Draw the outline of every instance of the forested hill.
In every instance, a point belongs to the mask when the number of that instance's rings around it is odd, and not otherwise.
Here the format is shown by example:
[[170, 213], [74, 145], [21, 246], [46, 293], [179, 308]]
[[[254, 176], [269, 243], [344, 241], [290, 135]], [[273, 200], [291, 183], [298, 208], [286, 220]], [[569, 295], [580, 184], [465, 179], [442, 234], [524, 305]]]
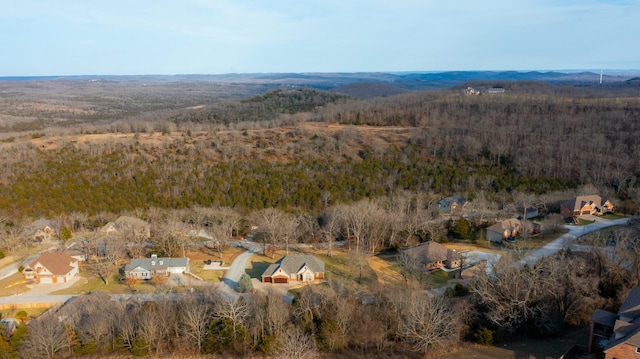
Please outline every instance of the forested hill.
[[313, 111], [318, 107], [331, 103], [345, 102], [349, 97], [335, 93], [306, 88], [297, 88], [295, 89], [277, 89], [243, 100], [230, 100], [217, 103], [197, 109], [180, 113], [171, 119], [177, 123], [194, 122], [221, 123], [225, 124], [251, 121], [256, 122], [275, 120], [282, 114], [293, 114]]
[[[590, 183], [622, 200], [638, 201], [640, 144], [640, 99], [636, 96], [617, 96], [610, 93], [538, 83], [502, 82], [504, 93], [491, 94], [479, 83], [480, 95], [467, 96], [464, 89], [430, 91], [360, 100], [329, 92], [302, 88], [273, 90], [257, 96], [210, 105], [101, 124], [86, 123], [72, 128], [45, 128], [37, 131], [4, 133], [0, 139], [0, 207], [17, 215], [53, 215], [65, 212], [114, 212], [143, 207], [178, 207], [223, 205], [251, 210], [269, 207], [314, 211], [330, 204], [388, 195], [403, 190], [465, 195], [471, 198], [481, 192], [491, 196], [518, 191], [542, 193]], [[74, 112], [75, 118], [82, 119], [82, 112]], [[56, 116], [64, 117], [64, 108]]]

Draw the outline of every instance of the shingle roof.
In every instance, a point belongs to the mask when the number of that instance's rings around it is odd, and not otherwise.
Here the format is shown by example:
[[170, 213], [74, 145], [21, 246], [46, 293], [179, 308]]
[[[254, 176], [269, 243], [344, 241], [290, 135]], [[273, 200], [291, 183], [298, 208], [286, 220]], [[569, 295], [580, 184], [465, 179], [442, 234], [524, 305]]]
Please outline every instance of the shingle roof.
[[269, 266], [261, 276], [270, 276], [280, 268], [284, 271], [289, 274], [297, 273], [301, 269], [306, 266], [315, 273], [324, 272], [324, 262], [323, 262], [311, 255], [307, 254], [289, 254]]
[[460, 259], [460, 254], [450, 250], [438, 243], [433, 241], [429, 241], [415, 246], [404, 249], [404, 252], [417, 259], [420, 263], [425, 264], [448, 260], [452, 261]]
[[444, 211], [449, 211], [451, 207], [451, 206], [454, 202], [460, 204], [458, 205], [463, 205], [468, 202], [467, 201], [456, 195], [452, 196], [443, 198], [439, 201], [438, 202], [438, 209]]
[[587, 204], [595, 203], [594, 204], [599, 207], [605, 204], [607, 200], [603, 200], [599, 195], [587, 195], [583, 196], [578, 196], [561, 204], [565, 207], [574, 210], [572, 211], [577, 211], [584, 207]]
[[512, 231], [512, 230], [521, 228], [521, 220], [520, 220], [516, 218], [508, 218], [510, 219], [503, 220], [489, 227], [487, 227], [487, 230], [490, 230], [495, 232], [502, 233], [506, 230]]
[[633, 318], [640, 317], [640, 286], [638, 287], [634, 287], [627, 296], [625, 300], [621, 306], [618, 313], [621, 317], [622, 316]]
[[596, 309], [596, 310], [592, 316], [591, 315], [590, 321], [595, 322], [593, 323], [604, 325], [608, 327], [613, 327], [618, 317], [617, 314], [602, 310], [598, 309]]
[[54, 275], [65, 275], [75, 268], [70, 264], [78, 261], [74, 258], [73, 258], [66, 254], [59, 252], [45, 252], [30, 264], [30, 267], [34, 267], [38, 262], [43, 266], [50, 272]]
[[154, 270], [158, 270], [179, 267], [187, 267], [189, 258], [138, 258], [136, 259], [132, 259], [130, 263], [125, 266], [125, 271], [130, 271], [134, 269], [139, 267], [149, 271]]

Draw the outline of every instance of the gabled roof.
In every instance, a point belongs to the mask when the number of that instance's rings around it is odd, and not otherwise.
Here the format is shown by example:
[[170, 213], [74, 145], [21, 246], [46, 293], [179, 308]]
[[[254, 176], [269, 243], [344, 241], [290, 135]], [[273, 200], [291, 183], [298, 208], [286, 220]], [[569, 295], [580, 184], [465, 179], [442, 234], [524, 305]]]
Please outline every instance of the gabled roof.
[[599, 310], [597, 310], [592, 317], [592, 322], [606, 325], [612, 328], [615, 335], [604, 349], [605, 352], [612, 348], [624, 343], [634, 346], [640, 347], [640, 287], [634, 287], [630, 292], [621, 306], [619, 311], [613, 318], [613, 323], [611, 323], [611, 313]]
[[187, 267], [189, 259], [187, 258], [164, 258], [142, 258], [132, 259], [130, 263], [125, 266], [125, 271], [130, 271], [135, 269], [139, 267], [148, 271], [168, 269], [168, 268]]
[[[512, 231], [512, 230], [516, 229], [520, 229], [522, 225], [521, 220], [520, 220], [516, 218], [508, 218], [510, 219], [503, 220], [489, 227], [486, 229], [495, 232], [502, 233], [506, 230]], [[533, 223], [527, 220], [528, 224], [533, 225]]]
[[634, 319], [640, 317], [640, 286], [638, 287], [634, 287], [630, 292], [621, 306], [618, 313], [621, 317], [622, 316]]
[[452, 196], [443, 198], [439, 201], [438, 202], [438, 209], [441, 210], [450, 210], [452, 203], [456, 203], [461, 206], [467, 203], [467, 201], [456, 195]]
[[47, 227], [52, 228], [54, 227], [54, 222], [46, 219], [44, 218], [39, 218], [39, 219], [33, 222], [29, 227], [31, 229], [36, 230], [43, 229]]
[[324, 262], [309, 254], [289, 254], [269, 266], [261, 276], [271, 276], [279, 269], [281, 269], [288, 274], [298, 273], [305, 266], [315, 273], [324, 272]]
[[150, 227], [149, 223], [144, 220], [133, 217], [125, 216], [121, 216], [114, 222], [110, 222], [101, 228], [101, 231], [108, 231], [110, 227], [118, 231], [125, 229], [142, 229], [146, 231]]
[[78, 260], [64, 253], [58, 252], [45, 252], [32, 262], [29, 266], [33, 268], [39, 263], [54, 275], [65, 275], [70, 272], [74, 267], [70, 265]]
[[423, 264], [427, 264], [446, 260], [453, 261], [460, 259], [460, 254], [454, 251], [448, 249], [439, 243], [432, 241], [428, 241], [415, 246], [404, 249], [403, 251]]
[[613, 328], [618, 317], [617, 314], [602, 310], [596, 308], [596, 310], [590, 319], [591, 322]]
[[584, 196], [578, 196], [570, 200], [563, 202], [561, 205], [568, 208], [574, 210], [572, 211], [577, 211], [584, 207], [587, 204], [594, 204], [599, 207], [604, 205], [608, 201], [603, 199], [598, 195], [586, 195]]

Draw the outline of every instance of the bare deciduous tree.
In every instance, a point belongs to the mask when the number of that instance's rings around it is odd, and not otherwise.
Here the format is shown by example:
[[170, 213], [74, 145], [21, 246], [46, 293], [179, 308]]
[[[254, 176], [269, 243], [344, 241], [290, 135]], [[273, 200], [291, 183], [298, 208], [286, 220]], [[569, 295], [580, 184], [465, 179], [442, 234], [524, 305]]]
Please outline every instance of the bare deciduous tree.
[[33, 357], [40, 358], [53, 358], [69, 345], [64, 325], [58, 321], [58, 317], [53, 314], [44, 314], [36, 320], [29, 323], [28, 329], [30, 335], [25, 340], [22, 345], [22, 350], [26, 353], [30, 353]]
[[192, 345], [197, 349], [197, 353], [201, 352], [203, 343], [206, 338], [207, 333], [210, 322], [213, 315], [212, 309], [209, 303], [204, 300], [204, 298], [199, 295], [191, 296], [180, 303], [181, 322], [184, 330], [182, 331]]

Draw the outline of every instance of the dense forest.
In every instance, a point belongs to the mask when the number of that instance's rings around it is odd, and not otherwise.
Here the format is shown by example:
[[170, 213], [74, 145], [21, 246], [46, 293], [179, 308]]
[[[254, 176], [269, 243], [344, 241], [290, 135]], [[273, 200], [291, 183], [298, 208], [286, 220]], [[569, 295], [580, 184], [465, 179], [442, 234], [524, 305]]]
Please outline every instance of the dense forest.
[[[76, 130], [44, 130], [25, 135], [13, 134], [3, 140], [2, 177], [0, 181], [0, 205], [15, 214], [52, 215], [75, 211], [91, 213], [150, 207], [179, 208], [194, 205], [223, 205], [253, 210], [270, 207], [311, 211], [320, 209], [325, 197], [336, 203], [388, 195], [400, 190], [433, 191], [444, 195], [457, 193], [472, 198], [482, 191], [494, 195], [501, 192], [524, 191], [538, 194], [590, 184], [612, 193], [622, 201], [637, 201], [640, 147], [637, 139], [640, 134], [640, 99], [599, 97], [589, 93], [559, 91], [558, 95], [531, 93], [520, 85], [499, 95], [466, 96], [457, 91], [432, 91], [365, 100], [356, 100], [322, 91], [306, 89], [276, 90], [244, 100], [222, 102], [156, 120], [140, 119], [114, 122], [108, 125], [85, 125]], [[90, 141], [92, 134], [111, 136], [109, 140]], [[119, 134], [134, 134], [125, 139]]]

